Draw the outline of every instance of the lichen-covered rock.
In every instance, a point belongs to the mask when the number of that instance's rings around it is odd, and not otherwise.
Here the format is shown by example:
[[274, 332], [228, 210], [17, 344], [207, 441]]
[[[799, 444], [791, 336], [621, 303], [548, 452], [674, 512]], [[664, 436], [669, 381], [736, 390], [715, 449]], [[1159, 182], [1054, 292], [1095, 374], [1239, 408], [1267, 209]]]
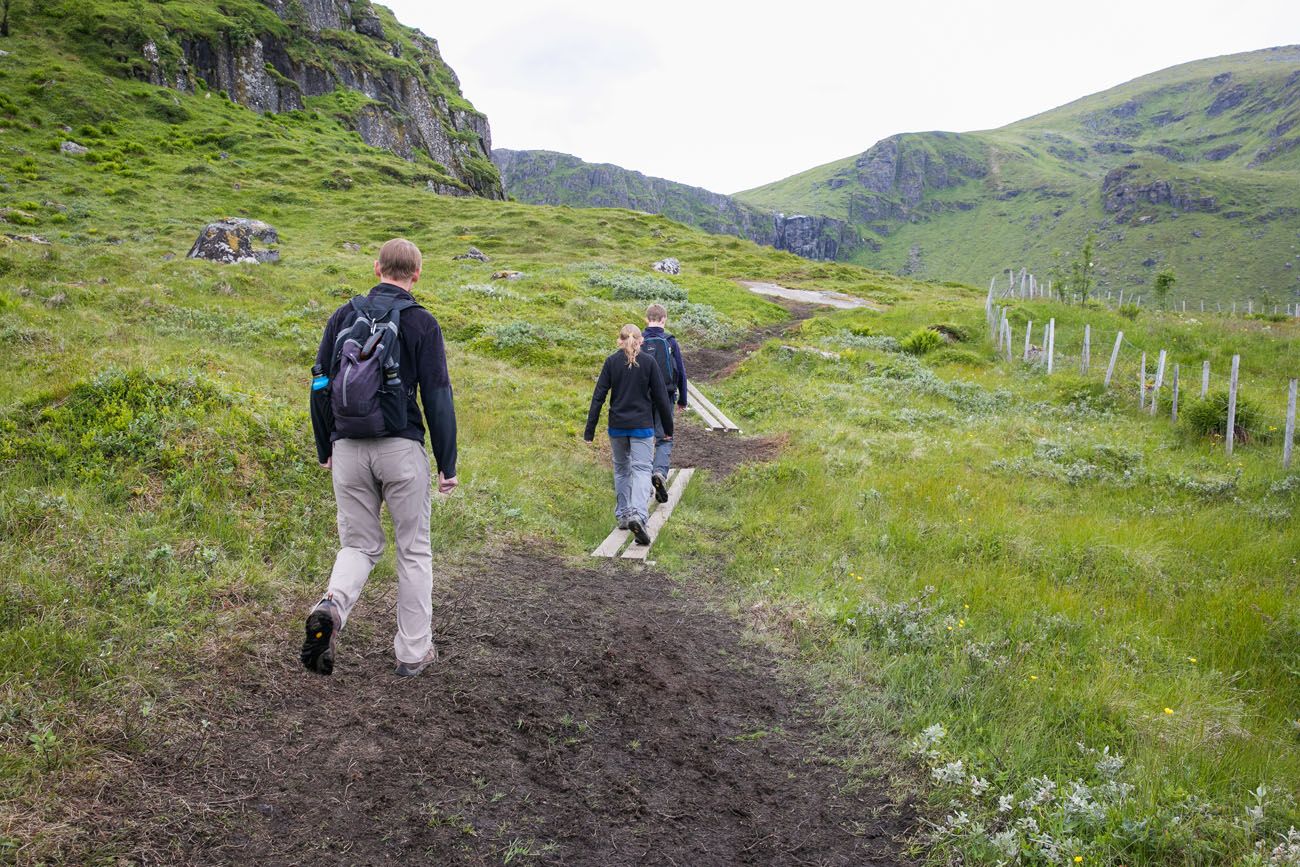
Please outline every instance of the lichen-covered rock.
[[471, 246], [465, 253], [453, 256], [453, 260], [474, 260], [485, 263], [490, 261], [489, 257], [475, 247]]
[[253, 245], [254, 240], [263, 244], [277, 244], [279, 240], [277, 231], [265, 222], [243, 218], [229, 218], [208, 224], [200, 233], [186, 257], [210, 260], [226, 264], [276, 262], [280, 258], [278, 250], [254, 250]]
[[71, 140], [65, 140], [60, 145], [60, 151], [65, 154], [74, 155], [81, 155], [89, 152], [89, 148]]
[[524, 275], [522, 272], [511, 270], [501, 270], [495, 272], [491, 275], [491, 279], [496, 280], [515, 280], [522, 279]]
[[653, 263], [652, 268], [656, 271], [672, 275], [678, 275], [681, 271], [680, 262], [675, 258], [669, 257]]

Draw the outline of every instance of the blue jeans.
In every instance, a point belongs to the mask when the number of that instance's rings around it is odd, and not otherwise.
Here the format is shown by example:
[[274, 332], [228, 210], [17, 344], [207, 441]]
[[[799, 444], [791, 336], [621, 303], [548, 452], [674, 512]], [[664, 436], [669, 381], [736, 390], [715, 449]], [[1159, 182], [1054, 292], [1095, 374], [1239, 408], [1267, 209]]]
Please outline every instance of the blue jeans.
[[666, 478], [670, 469], [670, 463], [673, 446], [673, 440], [664, 438], [664, 429], [658, 411], [654, 410], [655, 445], [652, 471]]
[[615, 517], [619, 522], [633, 521], [646, 522], [651, 491], [651, 468], [654, 451], [654, 438], [610, 437], [612, 453], [616, 502]]

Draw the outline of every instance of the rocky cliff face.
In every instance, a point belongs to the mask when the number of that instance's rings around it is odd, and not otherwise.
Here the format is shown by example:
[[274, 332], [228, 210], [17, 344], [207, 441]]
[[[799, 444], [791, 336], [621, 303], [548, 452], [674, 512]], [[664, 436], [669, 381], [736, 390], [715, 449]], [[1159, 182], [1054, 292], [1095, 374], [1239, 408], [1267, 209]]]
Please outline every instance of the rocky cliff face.
[[192, 92], [200, 79], [209, 89], [225, 91], [233, 101], [259, 112], [282, 112], [305, 108], [304, 99], [346, 89], [364, 97], [345, 119], [367, 144], [392, 151], [410, 160], [421, 151], [446, 169], [447, 180], [432, 185], [440, 192], [502, 198], [501, 182], [490, 162], [491, 138], [487, 118], [472, 108], [459, 93], [459, 81], [442, 59], [436, 40], [409, 28], [386, 26], [367, 0], [261, 0], [286, 25], [277, 32], [222, 31], [208, 35], [176, 30], [161, 44], [153, 39], [143, 45], [141, 75], [154, 84]]
[[1220, 208], [1214, 196], [1199, 194], [1185, 182], [1161, 178], [1143, 177], [1138, 173], [1142, 165], [1134, 163], [1114, 169], [1107, 173], [1102, 183], [1101, 190], [1103, 208], [1106, 212], [1116, 214], [1116, 222], [1122, 223], [1131, 220], [1137, 208], [1143, 205], [1163, 205], [1182, 211], [1215, 212]]
[[659, 214], [715, 234], [729, 234], [814, 259], [847, 258], [863, 244], [860, 233], [842, 221], [820, 216], [787, 215], [745, 205], [728, 196], [606, 164], [592, 164], [570, 155], [546, 151], [517, 151], [498, 149], [492, 153], [508, 193], [517, 200], [533, 204], [564, 205], [583, 207], [617, 207]]

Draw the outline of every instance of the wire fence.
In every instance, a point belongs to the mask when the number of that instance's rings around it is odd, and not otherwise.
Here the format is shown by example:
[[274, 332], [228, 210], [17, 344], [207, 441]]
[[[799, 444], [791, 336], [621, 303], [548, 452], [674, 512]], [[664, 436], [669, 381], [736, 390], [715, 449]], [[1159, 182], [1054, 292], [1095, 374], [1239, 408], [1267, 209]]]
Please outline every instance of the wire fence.
[[[989, 291], [994, 298], [1017, 298], [1026, 300], [1040, 298], [1066, 301], [1077, 300], [1095, 300], [1111, 309], [1132, 305], [1139, 308], [1143, 306], [1144, 294], [1130, 292], [1126, 300], [1124, 289], [1089, 293], [1087, 298], [1081, 299], [1078, 291], [1054, 285], [1053, 279], [1043, 283], [1033, 273], [1022, 267], [1019, 271], [1009, 268], [991, 279]], [[1191, 311], [1203, 314], [1238, 316], [1270, 315], [1300, 318], [1300, 301], [1279, 301], [1269, 298], [1230, 301], [1227, 305], [1220, 301], [1207, 302], [1203, 299], [1194, 299], [1190, 305]], [[1189, 310], [1188, 299], [1177, 299], [1164, 308], [1186, 314]]]
[[[1008, 317], [1008, 308], [994, 303], [1000, 298], [1049, 298], [1051, 282], [1044, 287], [1022, 268], [1019, 287], [1012, 279], [1009, 289], [1013, 294], [998, 295], [996, 285], [991, 283], [985, 306], [990, 339], [1004, 361], [1042, 366], [1050, 376], [1064, 363], [1077, 363], [1079, 374], [1086, 376], [1101, 368], [1091, 362], [1095, 334], [1090, 324], [1084, 325], [1076, 356], [1067, 356], [1057, 350], [1056, 318], [1049, 317], [1046, 322], [1026, 321], [1022, 335], [1015, 334], [1016, 325]], [[1154, 416], [1168, 413], [1171, 423], [1178, 423], [1181, 402], [1186, 400], [1182, 366], [1166, 349], [1148, 349], [1134, 344], [1118, 328], [1106, 356], [1104, 388], [1125, 389], [1125, 382], [1132, 383], [1140, 410]], [[1233, 354], [1228, 377], [1228, 402], [1224, 433], [1224, 450], [1230, 457], [1245, 431], [1238, 427], [1238, 401], [1241, 384], [1239, 355]], [[1297, 378], [1288, 381], [1282, 452], [1283, 467], [1289, 469], [1292, 462], [1295, 434]], [[1209, 359], [1202, 359], [1194, 387], [1198, 398], [1208, 397], [1214, 372]], [[1039, 343], [1034, 343], [1036, 326]]]

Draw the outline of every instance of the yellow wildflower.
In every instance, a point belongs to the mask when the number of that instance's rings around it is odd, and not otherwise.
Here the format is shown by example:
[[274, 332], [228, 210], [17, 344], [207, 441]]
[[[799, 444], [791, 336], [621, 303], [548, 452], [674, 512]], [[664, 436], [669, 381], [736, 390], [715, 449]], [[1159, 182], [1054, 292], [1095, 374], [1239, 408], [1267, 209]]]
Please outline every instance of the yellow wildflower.
[[1174, 714], [1174, 710], [1168, 707], [1164, 708], [1164, 710], [1165, 715], [1170, 715]]

